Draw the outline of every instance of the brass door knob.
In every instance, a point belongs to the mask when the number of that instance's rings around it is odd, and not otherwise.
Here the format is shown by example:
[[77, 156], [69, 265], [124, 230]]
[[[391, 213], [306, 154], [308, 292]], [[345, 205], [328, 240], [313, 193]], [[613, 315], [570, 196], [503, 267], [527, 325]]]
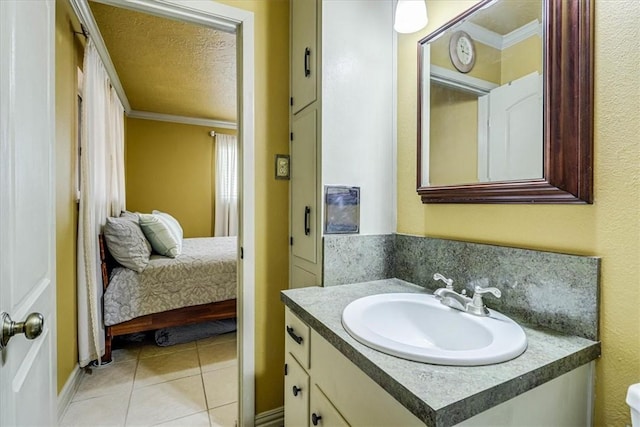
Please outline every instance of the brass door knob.
[[0, 331], [0, 350], [4, 349], [7, 345], [11, 337], [17, 334], [24, 333], [27, 339], [34, 339], [42, 333], [44, 324], [44, 317], [39, 313], [33, 313], [29, 314], [24, 322], [16, 322], [12, 321], [8, 313], [2, 312], [0, 315], [0, 322], [1, 326]]

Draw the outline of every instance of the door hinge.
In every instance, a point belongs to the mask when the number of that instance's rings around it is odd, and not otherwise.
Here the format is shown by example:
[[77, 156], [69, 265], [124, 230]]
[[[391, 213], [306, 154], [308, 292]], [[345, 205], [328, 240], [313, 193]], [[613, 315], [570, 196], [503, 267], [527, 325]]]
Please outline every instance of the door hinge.
[[293, 246], [293, 237], [290, 237], [290, 246]]
[[294, 137], [294, 135], [292, 131], [290, 134], [290, 140], [293, 141]]
[[240, 247], [240, 259], [244, 259], [243, 248], [244, 247]]
[[294, 101], [293, 97], [290, 97], [290, 106], [293, 106], [294, 105]]
[[284, 367], [284, 374], [285, 376], [288, 375], [288, 366], [285, 362]]

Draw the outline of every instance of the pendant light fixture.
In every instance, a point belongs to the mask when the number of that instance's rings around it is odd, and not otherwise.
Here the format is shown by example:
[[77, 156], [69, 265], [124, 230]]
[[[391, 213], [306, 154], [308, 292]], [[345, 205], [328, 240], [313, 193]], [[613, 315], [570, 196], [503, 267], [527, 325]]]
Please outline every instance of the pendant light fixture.
[[427, 24], [428, 20], [425, 0], [398, 0], [396, 6], [394, 26], [394, 30], [399, 33], [414, 33], [424, 28]]

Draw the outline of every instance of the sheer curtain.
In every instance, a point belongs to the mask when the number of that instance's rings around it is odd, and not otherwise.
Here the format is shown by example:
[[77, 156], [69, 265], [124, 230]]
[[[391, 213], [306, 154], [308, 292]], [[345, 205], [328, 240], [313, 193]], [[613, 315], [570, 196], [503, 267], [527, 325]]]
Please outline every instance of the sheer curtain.
[[101, 308], [102, 286], [98, 240], [98, 235], [108, 216], [117, 216], [125, 207], [124, 168], [124, 109], [116, 93], [111, 87], [106, 71], [92, 41], [89, 39], [85, 50], [84, 65], [81, 142], [81, 186], [78, 226], [77, 274], [79, 364], [82, 368], [94, 360], [99, 360], [104, 353], [104, 333]]
[[237, 137], [232, 135], [215, 134], [215, 203], [214, 236], [236, 236], [238, 232], [238, 154]]

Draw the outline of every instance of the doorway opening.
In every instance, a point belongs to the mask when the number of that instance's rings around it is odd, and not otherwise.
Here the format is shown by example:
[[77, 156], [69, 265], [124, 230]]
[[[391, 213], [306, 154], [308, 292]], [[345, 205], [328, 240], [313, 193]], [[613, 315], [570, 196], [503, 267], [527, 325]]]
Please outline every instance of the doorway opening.
[[[178, 0], [169, 0], [159, 3], [152, 0], [138, 0], [134, 2], [126, 0], [99, 0], [100, 3], [132, 10], [174, 20], [204, 26], [236, 35], [237, 127], [239, 160], [238, 241], [238, 257], [237, 262], [238, 282], [237, 287], [238, 353], [238, 372], [239, 376], [238, 399], [239, 425], [254, 425], [255, 397], [254, 383], [255, 365], [254, 361], [255, 311], [254, 293], [255, 285], [255, 236], [254, 225], [255, 195], [253, 186], [254, 180], [254, 21], [252, 12], [208, 1], [200, 1], [185, 3]], [[87, 0], [71, 0], [75, 13], [91, 34], [98, 34]], [[117, 91], [123, 87], [114, 86]]]

